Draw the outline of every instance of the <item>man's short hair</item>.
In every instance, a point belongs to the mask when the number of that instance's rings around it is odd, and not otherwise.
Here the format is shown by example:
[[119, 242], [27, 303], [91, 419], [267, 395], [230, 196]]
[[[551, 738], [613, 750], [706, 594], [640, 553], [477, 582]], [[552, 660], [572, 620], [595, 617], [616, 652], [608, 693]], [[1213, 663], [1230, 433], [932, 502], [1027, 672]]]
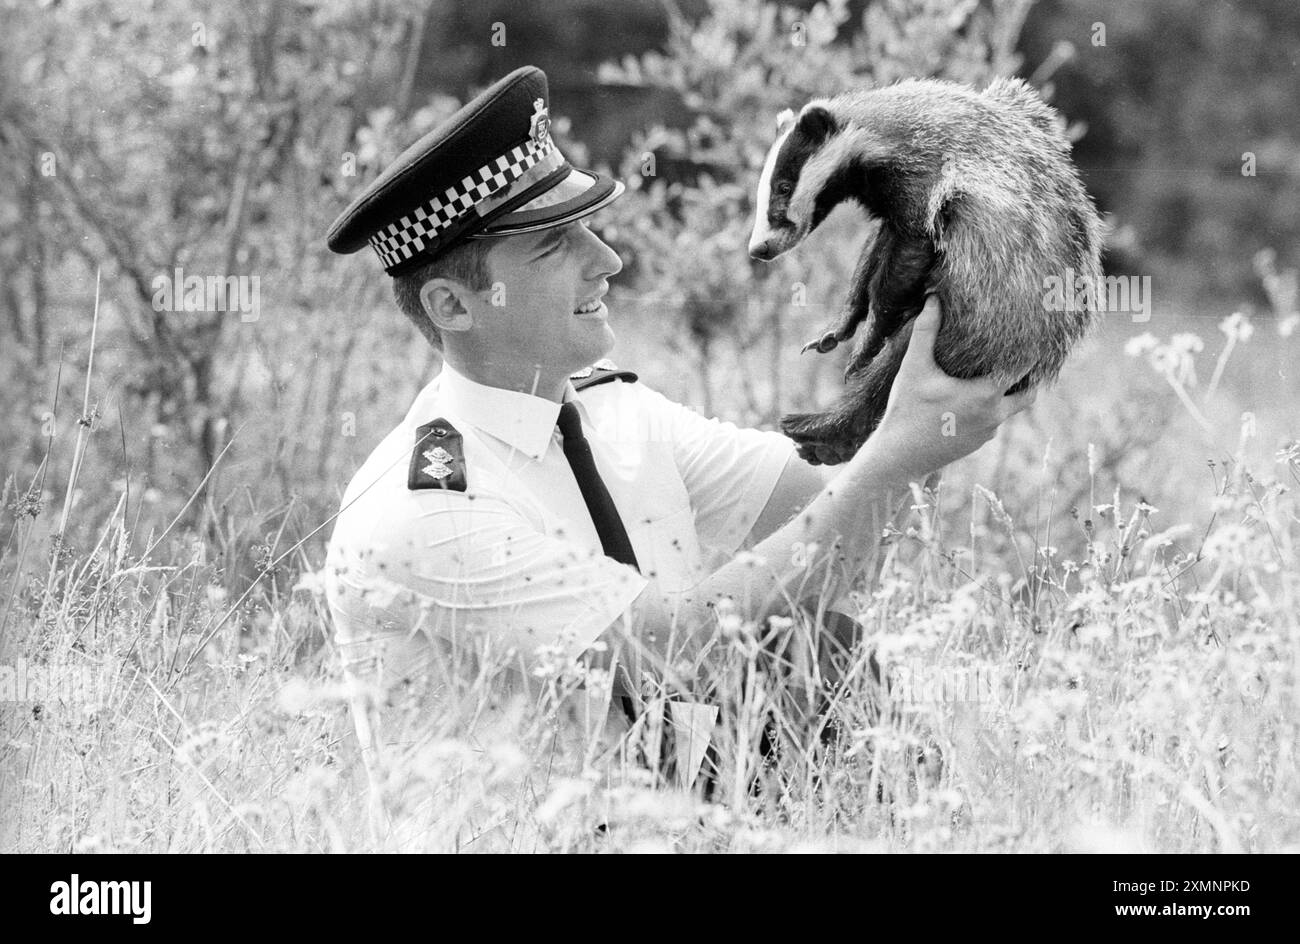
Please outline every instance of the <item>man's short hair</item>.
[[432, 278], [446, 278], [462, 282], [474, 291], [484, 291], [492, 285], [486, 256], [494, 240], [486, 239], [466, 239], [431, 261], [402, 274], [393, 277], [393, 290], [398, 307], [416, 326], [429, 343], [441, 350], [442, 342], [439, 330], [425, 311], [420, 297], [421, 289]]

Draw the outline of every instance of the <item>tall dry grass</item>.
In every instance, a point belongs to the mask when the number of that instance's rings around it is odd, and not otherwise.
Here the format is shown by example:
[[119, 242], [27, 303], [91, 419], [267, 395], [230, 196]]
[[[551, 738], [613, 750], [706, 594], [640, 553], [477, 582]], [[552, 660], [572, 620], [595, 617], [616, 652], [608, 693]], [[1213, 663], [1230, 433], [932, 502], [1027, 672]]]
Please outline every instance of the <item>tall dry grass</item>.
[[[27, 484], [8, 482], [1, 665], [0, 844], [6, 851], [748, 851], [752, 850], [993, 851], [1119, 850], [1180, 852], [1295, 850], [1300, 837], [1300, 777], [1297, 772], [1300, 575], [1295, 487], [1300, 481], [1300, 445], [1285, 446], [1255, 469], [1258, 435], [1250, 418], [1229, 453], [1206, 464], [1201, 511], [1160, 509], [1160, 468], [1140, 490], [1116, 485], [1129, 476], [1079, 422], [1076, 441], [1052, 440], [1052, 453], [1035, 468], [1020, 445], [1040, 442], [1032, 420], [1007, 431], [996, 460], [1014, 501], [980, 484], [980, 465], [962, 465], [935, 494], [917, 492], [907, 517], [883, 537], [872, 574], [856, 598], [865, 637], [841, 659], [837, 685], [820, 675], [808, 617], [753, 623], [739, 607], [720, 614], [704, 673], [719, 711], [712, 799], [676, 788], [575, 715], [570, 693], [582, 674], [559, 664], [530, 697], [509, 693], [487, 675], [461, 678], [438, 712], [414, 716], [420, 737], [366, 769], [356, 742], [348, 699], [371, 697], [344, 682], [329, 634], [317, 563], [321, 534], [286, 514], [251, 562], [242, 527], [166, 528], [137, 540], [121, 501], [81, 550], [49, 543], [51, 512]], [[1185, 335], [1133, 340], [1125, 367], [1169, 386], [1169, 402], [1197, 405], [1195, 425], [1214, 415], [1215, 391], [1196, 384], [1197, 346]], [[1211, 386], [1216, 388], [1250, 331], [1230, 318]], [[1134, 397], [1135, 384], [1112, 389], [1113, 408]], [[244, 579], [232, 580], [228, 562], [243, 559]], [[391, 712], [419, 712], [398, 696]], [[887, 686], [875, 682], [873, 653]]]

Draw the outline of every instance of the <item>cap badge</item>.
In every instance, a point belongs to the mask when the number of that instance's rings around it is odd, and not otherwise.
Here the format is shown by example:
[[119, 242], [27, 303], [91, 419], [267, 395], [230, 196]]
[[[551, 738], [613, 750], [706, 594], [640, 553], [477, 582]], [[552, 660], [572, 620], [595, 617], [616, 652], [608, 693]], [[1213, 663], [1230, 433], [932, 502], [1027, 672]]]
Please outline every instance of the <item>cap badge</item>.
[[425, 474], [437, 480], [442, 480], [451, 475], [453, 470], [452, 465], [455, 459], [448, 451], [439, 446], [423, 451], [422, 456], [430, 463], [421, 470]]
[[534, 112], [531, 119], [530, 136], [535, 146], [540, 149], [547, 146], [549, 139], [549, 115], [545, 102], [541, 97], [534, 101]]

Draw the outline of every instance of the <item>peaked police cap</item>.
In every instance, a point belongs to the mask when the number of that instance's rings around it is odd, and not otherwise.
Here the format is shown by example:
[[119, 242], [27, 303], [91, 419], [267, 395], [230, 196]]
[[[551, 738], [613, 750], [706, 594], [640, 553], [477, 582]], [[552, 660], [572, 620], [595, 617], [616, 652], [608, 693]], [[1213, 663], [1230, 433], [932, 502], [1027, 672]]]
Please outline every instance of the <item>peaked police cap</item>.
[[346, 255], [370, 244], [389, 275], [396, 275], [429, 261], [466, 239], [521, 233], [557, 226], [588, 215], [616, 199], [624, 191], [623, 183], [570, 165], [550, 137], [549, 100], [546, 76], [540, 69], [527, 65], [500, 79], [403, 152], [334, 222], [326, 237], [330, 250]]

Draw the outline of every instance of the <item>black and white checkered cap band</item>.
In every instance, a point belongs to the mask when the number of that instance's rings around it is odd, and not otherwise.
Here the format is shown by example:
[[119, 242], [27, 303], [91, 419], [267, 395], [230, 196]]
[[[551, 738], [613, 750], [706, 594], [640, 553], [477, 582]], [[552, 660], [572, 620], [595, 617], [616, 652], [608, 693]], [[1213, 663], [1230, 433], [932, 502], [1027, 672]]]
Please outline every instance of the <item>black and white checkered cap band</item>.
[[458, 183], [370, 237], [369, 241], [387, 270], [423, 252], [444, 230], [482, 202], [511, 184], [532, 167], [555, 151], [555, 144], [547, 134], [541, 146], [531, 139], [465, 177]]

